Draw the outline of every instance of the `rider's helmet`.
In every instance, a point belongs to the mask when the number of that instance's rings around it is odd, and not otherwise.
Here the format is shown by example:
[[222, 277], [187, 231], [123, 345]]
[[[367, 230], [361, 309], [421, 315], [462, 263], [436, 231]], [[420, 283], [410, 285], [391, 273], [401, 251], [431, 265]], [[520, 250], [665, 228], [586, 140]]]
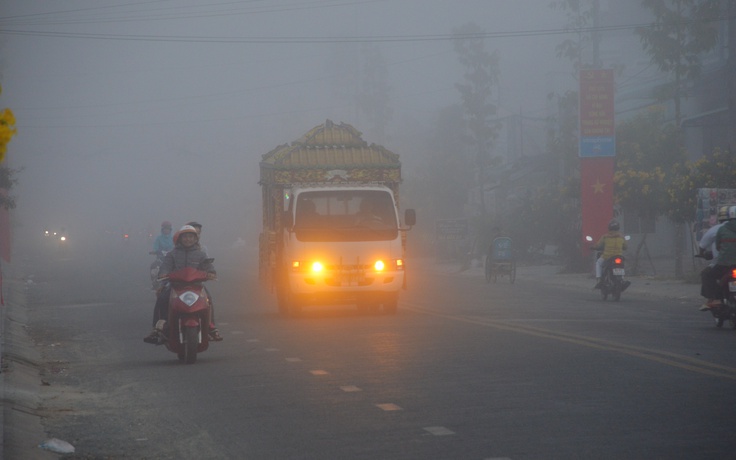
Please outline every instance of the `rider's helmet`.
[[720, 223], [724, 222], [728, 220], [728, 214], [729, 206], [723, 206], [721, 207], [720, 207], [718, 212], [717, 221]]
[[199, 238], [197, 231], [193, 226], [189, 225], [185, 225], [179, 229], [175, 234], [173, 238], [175, 244], [178, 244], [179, 237], [183, 234], [188, 233], [193, 233], [197, 238], [197, 242]]
[[172, 225], [170, 221], [163, 221], [161, 224], [161, 228], [164, 229], [166, 228], [171, 229], [172, 227]]
[[190, 221], [192, 222], [188, 222], [186, 225], [194, 227], [197, 232], [200, 233], [203, 226], [199, 223], [195, 221]]
[[608, 225], [608, 230], [611, 231], [617, 231], [620, 229], [620, 225], [617, 220], [614, 219], [610, 221]]
[[736, 220], [736, 206], [731, 206], [728, 208], [727, 215], [727, 220]]

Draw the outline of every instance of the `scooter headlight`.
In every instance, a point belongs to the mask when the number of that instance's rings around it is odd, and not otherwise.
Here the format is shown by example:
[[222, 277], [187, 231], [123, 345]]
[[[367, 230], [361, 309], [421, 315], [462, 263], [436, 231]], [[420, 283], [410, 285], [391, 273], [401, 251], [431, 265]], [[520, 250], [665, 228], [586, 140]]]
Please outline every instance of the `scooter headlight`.
[[199, 295], [191, 291], [187, 291], [179, 295], [179, 299], [188, 306], [190, 307], [199, 299]]

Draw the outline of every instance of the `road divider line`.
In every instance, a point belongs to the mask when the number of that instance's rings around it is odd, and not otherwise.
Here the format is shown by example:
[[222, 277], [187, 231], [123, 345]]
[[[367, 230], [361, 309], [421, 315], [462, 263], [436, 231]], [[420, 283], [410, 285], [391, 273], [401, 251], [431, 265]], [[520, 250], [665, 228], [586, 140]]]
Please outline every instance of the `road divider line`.
[[512, 324], [501, 321], [485, 318], [444, 313], [412, 304], [402, 304], [404, 309], [427, 315], [494, 328], [511, 332], [515, 332], [574, 344], [597, 349], [616, 352], [703, 374], [736, 380], [736, 368], [706, 361], [670, 352], [623, 344], [607, 340], [577, 335], [528, 325]]

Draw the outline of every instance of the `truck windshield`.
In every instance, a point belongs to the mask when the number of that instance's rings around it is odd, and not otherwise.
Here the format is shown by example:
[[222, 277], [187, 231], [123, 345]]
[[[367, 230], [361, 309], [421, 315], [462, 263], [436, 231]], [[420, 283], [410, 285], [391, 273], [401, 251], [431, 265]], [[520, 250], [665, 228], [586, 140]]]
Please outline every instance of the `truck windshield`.
[[327, 190], [303, 192], [299, 194], [295, 203], [295, 213], [294, 230], [299, 241], [367, 241], [390, 240], [397, 238], [398, 234], [397, 214], [391, 193], [378, 190]]

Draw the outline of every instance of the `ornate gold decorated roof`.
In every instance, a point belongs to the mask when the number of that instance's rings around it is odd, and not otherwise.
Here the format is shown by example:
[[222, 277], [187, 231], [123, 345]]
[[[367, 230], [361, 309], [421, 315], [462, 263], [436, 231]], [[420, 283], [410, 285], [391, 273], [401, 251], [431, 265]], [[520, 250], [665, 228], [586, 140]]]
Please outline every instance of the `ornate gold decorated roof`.
[[368, 145], [361, 137], [362, 133], [349, 124], [343, 123], [337, 125], [328, 119], [325, 123], [312, 129], [299, 139], [290, 144], [284, 144], [263, 155], [261, 167], [280, 169], [339, 168], [353, 167], [376, 168], [400, 168], [399, 156], [381, 146], [374, 144]]

